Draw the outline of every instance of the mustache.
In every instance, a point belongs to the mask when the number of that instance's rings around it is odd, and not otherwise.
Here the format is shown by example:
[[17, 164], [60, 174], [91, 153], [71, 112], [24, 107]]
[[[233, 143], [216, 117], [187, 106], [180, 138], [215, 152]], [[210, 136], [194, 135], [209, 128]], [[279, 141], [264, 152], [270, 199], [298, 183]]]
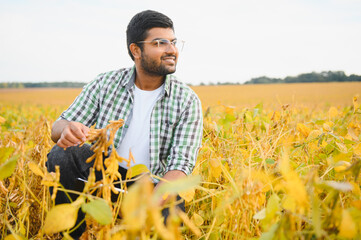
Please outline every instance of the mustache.
[[171, 57], [175, 59], [177, 59], [176, 55], [172, 54], [170, 54], [163, 56], [162, 59]]

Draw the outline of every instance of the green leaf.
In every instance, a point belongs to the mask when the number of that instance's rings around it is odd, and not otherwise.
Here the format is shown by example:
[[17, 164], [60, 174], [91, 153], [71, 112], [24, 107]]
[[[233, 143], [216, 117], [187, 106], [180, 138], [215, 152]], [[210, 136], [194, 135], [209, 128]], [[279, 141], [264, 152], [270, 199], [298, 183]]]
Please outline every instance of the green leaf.
[[262, 162], [263, 160], [263, 159], [259, 157], [255, 157], [251, 159], [255, 162]]
[[344, 144], [347, 144], [345, 145], [350, 144], [355, 144], [355, 142], [351, 140], [347, 139], [344, 139]]
[[321, 218], [320, 201], [317, 195], [317, 194], [313, 196], [312, 201], [312, 224], [314, 228], [315, 233], [317, 237], [317, 238], [321, 238], [322, 234], [323, 234]]
[[244, 116], [245, 118], [245, 122], [248, 123], [252, 123], [253, 121], [252, 113], [250, 111], [246, 111]]
[[103, 225], [111, 224], [112, 220], [112, 213], [110, 208], [106, 201], [98, 199], [88, 203], [82, 204], [82, 211], [88, 214], [92, 217], [99, 223]]
[[264, 208], [262, 209], [256, 213], [253, 217], [253, 219], [260, 220], [264, 219], [266, 216], [266, 208]]
[[279, 224], [277, 223], [273, 225], [272, 225], [268, 232], [262, 234], [260, 238], [260, 240], [273, 240], [275, 236], [275, 234], [278, 228]]
[[148, 168], [143, 164], [139, 164], [135, 165], [128, 169], [126, 174], [126, 178], [129, 179], [130, 179], [136, 176], [140, 175], [144, 173], [148, 173], [150, 172]]
[[256, 116], [261, 114], [263, 110], [263, 103], [260, 103], [256, 105], [254, 109], [254, 112], [253, 117], [257, 117]]
[[276, 162], [272, 159], [269, 158], [264, 161], [268, 164], [273, 164]]
[[14, 148], [10, 148], [2, 147], [4, 148], [0, 148], [0, 163], [4, 163], [14, 151]]
[[325, 122], [325, 120], [315, 120], [314, 123], [318, 125], [323, 125]]
[[184, 178], [179, 179], [174, 181], [162, 184], [157, 190], [155, 196], [157, 197], [166, 193], [169, 194], [178, 194], [179, 192], [183, 192], [195, 187], [200, 183], [201, 179], [202, 178], [198, 175], [195, 176], [191, 175]]
[[18, 156], [14, 156], [6, 162], [0, 166], [0, 180], [2, 180], [10, 176], [11, 176], [15, 169], [17, 162], [17, 160]]
[[280, 199], [277, 194], [272, 194], [267, 203], [266, 210], [266, 215], [264, 219], [262, 221], [262, 225], [266, 228], [274, 221], [278, 211], [280, 210]]

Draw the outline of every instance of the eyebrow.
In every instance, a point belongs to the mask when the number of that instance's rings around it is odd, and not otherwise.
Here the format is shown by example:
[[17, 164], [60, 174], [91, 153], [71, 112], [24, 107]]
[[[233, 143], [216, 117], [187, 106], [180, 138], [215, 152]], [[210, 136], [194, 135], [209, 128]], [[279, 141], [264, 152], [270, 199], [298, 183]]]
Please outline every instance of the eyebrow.
[[[166, 38], [156, 38], [151, 40], [152, 41], [164, 39]], [[170, 40], [171, 41], [177, 40], [177, 38], [172, 38], [174, 39]]]

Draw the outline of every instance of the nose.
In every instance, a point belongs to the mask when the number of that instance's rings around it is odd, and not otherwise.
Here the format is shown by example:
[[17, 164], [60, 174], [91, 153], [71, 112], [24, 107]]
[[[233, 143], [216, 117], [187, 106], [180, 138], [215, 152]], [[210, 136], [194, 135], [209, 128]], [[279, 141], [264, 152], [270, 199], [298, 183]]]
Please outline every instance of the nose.
[[166, 51], [168, 53], [174, 53], [178, 52], [178, 48], [174, 45], [175, 44], [169, 43]]

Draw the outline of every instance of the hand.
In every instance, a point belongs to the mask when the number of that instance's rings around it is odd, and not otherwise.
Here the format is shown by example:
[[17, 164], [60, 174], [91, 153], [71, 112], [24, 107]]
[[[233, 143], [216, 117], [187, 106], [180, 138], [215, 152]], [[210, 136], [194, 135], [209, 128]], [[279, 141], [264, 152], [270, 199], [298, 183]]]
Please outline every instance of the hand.
[[88, 127], [79, 122], [68, 122], [68, 124], [64, 127], [60, 137], [58, 141], [57, 140], [57, 145], [60, 147], [65, 148], [78, 145], [79, 144], [86, 141], [86, 137], [87, 137], [89, 131]]
[[[186, 177], [186, 175], [183, 171], [177, 170], [170, 170], [172, 171], [168, 171], [163, 177], [166, 181], [174, 181], [181, 178]], [[163, 197], [162, 195], [158, 201], [159, 206], [163, 206], [171, 197], [172, 196], [168, 194], [164, 194]], [[155, 192], [162, 184], [166, 184], [165, 183], [164, 181], [160, 181], [155, 187], [154, 190]]]
[[[157, 205], [161, 207], [162, 207], [169, 201], [170, 197], [170, 195], [166, 193], [162, 195], [162, 197], [161, 195], [159, 199], [157, 199]], [[155, 193], [159, 187], [163, 184], [165, 183], [162, 181], [161, 181], [155, 186], [154, 191]]]

